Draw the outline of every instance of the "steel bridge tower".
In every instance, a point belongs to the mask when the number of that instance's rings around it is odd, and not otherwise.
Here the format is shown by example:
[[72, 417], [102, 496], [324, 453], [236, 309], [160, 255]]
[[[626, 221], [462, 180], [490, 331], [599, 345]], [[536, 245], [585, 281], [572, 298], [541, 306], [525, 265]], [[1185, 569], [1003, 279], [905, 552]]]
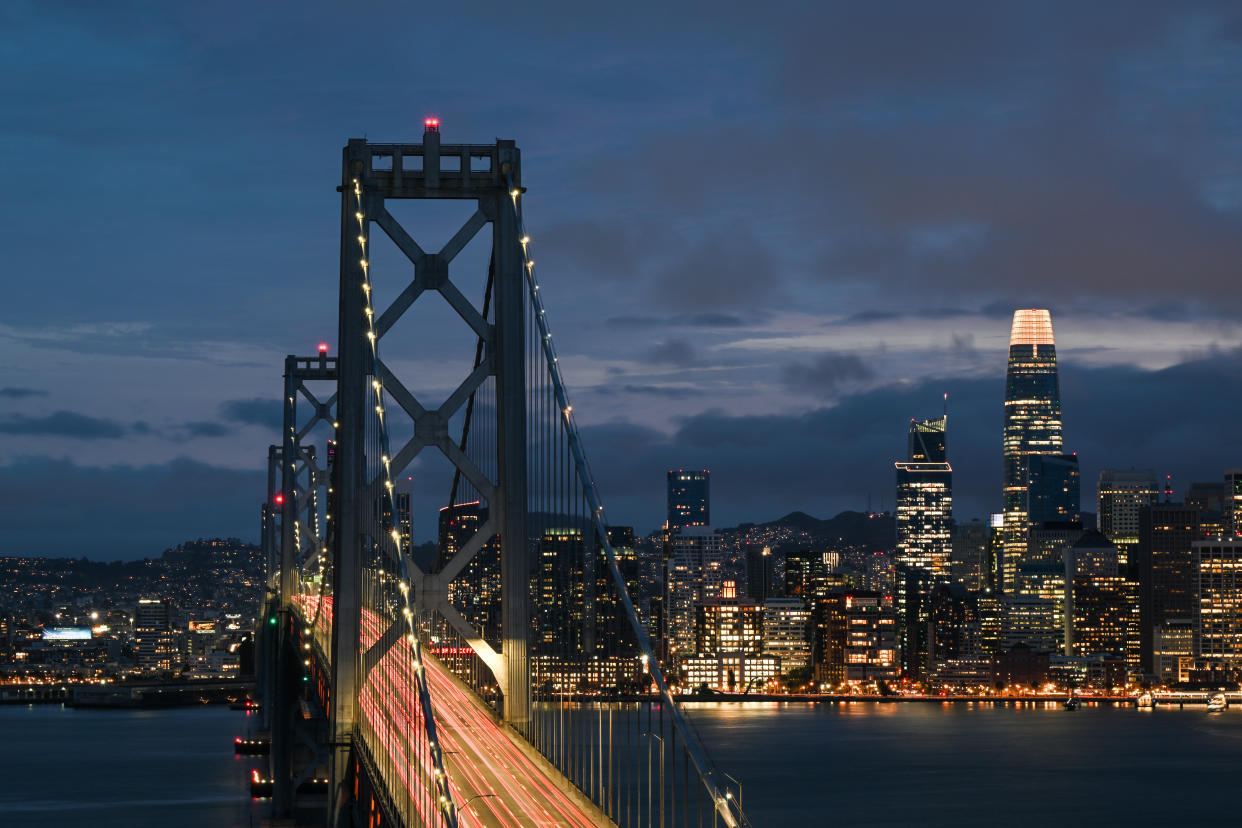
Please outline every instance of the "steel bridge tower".
[[[513, 141], [499, 140], [493, 145], [441, 145], [437, 122], [428, 121], [422, 144], [375, 144], [353, 138], [344, 149], [342, 176], [337, 477], [334, 560], [331, 729], [333, 734], [332, 789], [343, 783], [349, 760], [349, 745], [358, 723], [358, 690], [363, 666], [358, 653], [361, 604], [358, 578], [367, 532], [361, 521], [379, 494], [380, 478], [365, 480], [369, 385], [377, 382], [414, 423], [414, 435], [388, 459], [391, 476], [398, 476], [424, 448], [437, 448], [490, 504], [490, 518], [455, 559], [460, 567], [492, 536], [499, 536], [501, 552], [501, 591], [505, 636], [499, 655], [479, 639], [476, 643], [502, 689], [504, 718], [519, 726], [530, 717], [530, 691], [527, 664], [528, 594], [526, 468], [526, 398], [523, 354], [525, 294], [522, 251], [514, 211], [504, 209], [512, 188], [521, 186], [520, 154]], [[440, 294], [483, 343], [483, 359], [439, 408], [426, 408], [375, 354], [374, 346], [415, 302], [432, 290]], [[426, 252], [385, 207], [390, 199], [453, 199], [477, 202], [477, 210], [439, 252]], [[449, 419], [490, 375], [496, 387], [496, 476], [490, 480], [450, 437]], [[449, 280], [450, 263], [486, 224], [492, 231], [491, 269], [494, 280], [493, 324]], [[370, 225], [377, 225], [413, 265], [414, 275], [391, 306], [381, 312], [371, 306], [367, 255]], [[453, 576], [414, 572], [415, 604], [422, 610], [438, 609], [450, 619], [458, 615], [448, 602], [446, 584]], [[451, 170], [442, 161], [454, 158]], [[463, 636], [470, 628], [461, 620]]]

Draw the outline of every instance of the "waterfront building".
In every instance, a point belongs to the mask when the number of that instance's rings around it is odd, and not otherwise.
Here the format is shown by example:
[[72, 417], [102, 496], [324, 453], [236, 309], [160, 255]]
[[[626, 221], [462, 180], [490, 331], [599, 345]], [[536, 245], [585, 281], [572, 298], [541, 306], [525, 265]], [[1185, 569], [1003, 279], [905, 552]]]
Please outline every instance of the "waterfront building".
[[1217, 662], [1229, 667], [1242, 666], [1242, 538], [1234, 538], [1199, 541], [1193, 544], [1195, 563], [1198, 575], [1197, 654], [1203, 659]]
[[1053, 598], [1032, 594], [1013, 593], [1005, 593], [1002, 599], [1003, 621], [1002, 650], [1011, 650], [1016, 646], [1025, 646], [1034, 652], [1048, 654], [1061, 652], [1064, 636], [1063, 603]]
[[165, 599], [141, 598], [135, 607], [134, 622], [134, 649], [136, 665], [145, 672], [171, 671], [181, 661], [174, 624], [175, 615], [172, 603]]
[[[1028, 459], [1035, 455], [1062, 455], [1062, 425], [1055, 345], [1050, 315], [1047, 310], [1023, 309], [1015, 312], [1011, 332], [1005, 396], [1005, 412], [1003, 434], [1003, 469], [1004, 557], [1006, 574], [1012, 574], [1025, 555], [1030, 521], [1028, 515]], [[1006, 582], [1002, 587], [1008, 591], [1013, 586]]]
[[1139, 537], [1139, 514], [1142, 507], [1154, 505], [1159, 499], [1160, 491], [1154, 471], [1150, 469], [1130, 470], [1102, 469], [1099, 476], [1097, 501], [1099, 530], [1116, 545], [1120, 556], [1119, 563], [1124, 566], [1129, 562]]
[[895, 462], [897, 494], [896, 525], [897, 563], [927, 569], [941, 579], [949, 578], [952, 537], [952, 470], [946, 458], [947, 419], [947, 415], [936, 419], [912, 420], [909, 428], [907, 460]]
[[934, 587], [929, 597], [926, 669], [924, 675], [931, 677], [939, 674], [941, 665], [950, 662], [962, 663], [966, 660], [979, 658], [982, 653], [982, 634], [976, 601], [976, 593], [968, 592], [962, 585], [941, 583]]
[[950, 569], [953, 580], [964, 585], [969, 590], [976, 591], [991, 588], [991, 556], [990, 527], [986, 522], [976, 519], [955, 523], [952, 532], [951, 562]]
[[780, 658], [782, 675], [809, 665], [811, 655], [811, 611], [807, 604], [798, 598], [771, 598], [763, 603], [763, 655]]
[[896, 617], [891, 597], [869, 592], [858, 591], [825, 596], [816, 600], [813, 613], [814, 635], [814, 678], [822, 686], [834, 686], [896, 679], [899, 674], [896, 646]]
[[1195, 643], [1198, 621], [1183, 619], [1169, 621], [1157, 627], [1154, 632], [1154, 657], [1155, 673], [1159, 683], [1167, 685], [1188, 682], [1196, 661]]
[[676, 658], [688, 656], [694, 652], [695, 614], [697, 606], [707, 600], [720, 597], [724, 566], [720, 535], [709, 526], [684, 526], [669, 531], [666, 538], [665, 619], [665, 642], [669, 656]]
[[686, 526], [710, 526], [710, 470], [689, 470], [679, 469], [667, 471], [667, 526], [670, 530]]
[[[593, 554], [587, 562], [589, 578], [593, 574], [594, 587], [589, 596], [589, 605], [592, 609], [586, 625], [588, 631], [593, 634], [593, 640], [588, 641], [588, 652], [598, 657], [634, 657], [637, 653], [637, 638], [627, 618], [617, 585], [601, 545], [597, 541], [592, 544]], [[645, 620], [650, 608], [640, 599], [637, 561], [633, 528], [629, 526], [608, 526], [607, 531], [609, 544], [612, 548], [626, 588], [640, 620]]]
[[727, 581], [722, 584], [720, 597], [702, 601], [696, 608], [695, 656], [683, 660], [682, 665], [689, 686], [696, 688], [704, 685], [726, 691], [747, 692], [779, 676], [781, 665], [780, 658], [763, 655], [763, 609], [753, 599], [738, 596], [735, 582]]
[[1200, 511], [1181, 504], [1164, 503], [1140, 508], [1140, 538], [1136, 549], [1140, 615], [1140, 663], [1143, 674], [1156, 673], [1154, 657], [1154, 635], [1156, 628], [1171, 621], [1194, 621], [1198, 613], [1198, 571], [1195, 564], [1193, 543], [1203, 538]]

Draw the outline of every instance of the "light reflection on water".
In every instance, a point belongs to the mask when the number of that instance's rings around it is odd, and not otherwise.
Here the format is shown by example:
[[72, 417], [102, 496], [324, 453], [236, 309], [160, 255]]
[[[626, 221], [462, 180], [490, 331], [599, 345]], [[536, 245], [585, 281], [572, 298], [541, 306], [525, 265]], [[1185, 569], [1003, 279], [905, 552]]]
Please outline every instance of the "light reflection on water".
[[262, 812], [250, 801], [247, 776], [259, 760], [233, 756], [233, 737], [248, 734], [253, 718], [222, 706], [151, 710], [78, 710], [49, 705], [13, 706], [0, 706], [0, 727], [4, 748], [0, 753], [0, 824], [60, 828], [131, 828], [135, 826], [175, 825], [179, 828], [248, 828], [259, 825]]
[[747, 813], [756, 826], [807, 824], [890, 826], [937, 826], [1158, 825], [1237, 824], [1236, 779], [1242, 764], [1242, 709], [1211, 716], [1202, 708], [1141, 710], [1092, 704], [1069, 712], [1058, 702], [889, 703], [844, 701], [828, 703], [692, 703], [685, 706], [719, 767], [742, 780]]

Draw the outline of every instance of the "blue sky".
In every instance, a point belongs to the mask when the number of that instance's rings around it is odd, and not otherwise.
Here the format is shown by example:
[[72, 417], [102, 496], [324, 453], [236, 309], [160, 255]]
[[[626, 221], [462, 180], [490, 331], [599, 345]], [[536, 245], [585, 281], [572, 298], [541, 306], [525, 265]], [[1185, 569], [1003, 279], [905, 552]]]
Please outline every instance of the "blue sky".
[[[631, 4], [603, 9], [568, 3], [463, 3], [429, 10], [402, 3], [199, 4], [11, 2], [0, 11], [0, 170], [7, 184], [0, 208], [5, 300], [0, 306], [0, 553], [142, 557], [191, 536], [254, 535], [282, 358], [335, 335], [339, 152], [348, 137], [417, 141], [425, 115], [439, 115], [446, 142], [514, 138], [523, 150], [526, 216], [574, 404], [612, 519], [649, 531], [662, 518], [663, 470], [687, 465], [713, 468], [713, 516], [720, 525], [892, 503], [893, 471], [910, 417], [935, 415], [947, 390], [959, 518], [998, 508], [1002, 383], [1010, 313], [1019, 305], [1051, 308], [1063, 370], [1066, 446], [1082, 459], [1088, 509], [1100, 467], [1153, 467], [1178, 488], [1242, 463], [1236, 423], [1242, 355], [1242, 15], [1233, 3], [1017, 3]], [[429, 315], [419, 319], [444, 338], [421, 382], [427, 393], [445, 392], [472, 352], [468, 336]], [[416, 536], [431, 537], [431, 509], [445, 494], [416, 491]], [[427, 237], [450, 233], [449, 220], [425, 222]]]

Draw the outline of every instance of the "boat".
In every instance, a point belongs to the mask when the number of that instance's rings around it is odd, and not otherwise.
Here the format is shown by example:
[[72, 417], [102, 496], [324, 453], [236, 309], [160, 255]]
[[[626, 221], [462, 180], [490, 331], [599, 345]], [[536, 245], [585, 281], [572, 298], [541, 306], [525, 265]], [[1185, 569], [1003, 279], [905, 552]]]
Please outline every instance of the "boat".
[[1136, 702], [1136, 706], [1140, 709], [1153, 709], [1155, 705], [1152, 694], [1148, 692], [1144, 692], [1137, 697]]
[[1072, 696], [1071, 696], [1063, 702], [1063, 708], [1067, 710], [1077, 710], [1080, 703], [1078, 699]]
[[1207, 708], [1209, 713], [1223, 712], [1229, 706], [1223, 693], [1218, 693], [1211, 696], [1208, 701]]

